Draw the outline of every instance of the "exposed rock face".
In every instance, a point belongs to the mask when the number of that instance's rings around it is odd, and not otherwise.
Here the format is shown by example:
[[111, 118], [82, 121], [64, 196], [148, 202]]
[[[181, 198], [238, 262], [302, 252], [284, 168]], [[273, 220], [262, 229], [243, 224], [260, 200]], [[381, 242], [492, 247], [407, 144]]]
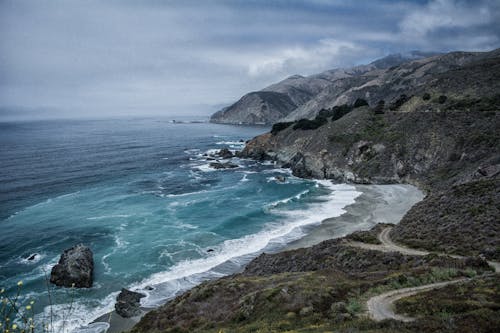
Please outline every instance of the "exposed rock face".
[[87, 247], [82, 244], [80, 244], [65, 250], [61, 256], [59, 262], [52, 268], [50, 282], [59, 286], [69, 287], [86, 288], [92, 287], [93, 281], [93, 269], [94, 271], [93, 255], [92, 251]]
[[115, 305], [115, 310], [121, 317], [126, 318], [137, 316], [141, 314], [140, 305], [140, 299], [147, 296], [141, 293], [134, 292], [124, 288], [123, 287], [120, 293], [117, 298]]
[[212, 115], [210, 121], [217, 123], [240, 124], [271, 124], [286, 116], [292, 110], [297, 107], [290, 98], [285, 94], [267, 91], [251, 92], [244, 96], [238, 101], [232, 105]]

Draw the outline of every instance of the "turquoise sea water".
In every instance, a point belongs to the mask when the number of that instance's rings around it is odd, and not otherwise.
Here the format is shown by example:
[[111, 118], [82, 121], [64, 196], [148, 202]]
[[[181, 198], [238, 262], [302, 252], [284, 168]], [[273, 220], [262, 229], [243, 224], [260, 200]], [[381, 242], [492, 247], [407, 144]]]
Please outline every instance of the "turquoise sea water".
[[[38, 318], [50, 312], [45, 278], [63, 250], [79, 243], [89, 245], [94, 252], [95, 280], [93, 288], [77, 290], [73, 294], [62, 288], [50, 287], [53, 301], [54, 325], [60, 327], [66, 318], [65, 328], [69, 331], [82, 327], [113, 308], [116, 295], [122, 287], [139, 290], [149, 295], [141, 303], [147, 307], [155, 307], [177, 294], [205, 280], [233, 273], [261, 252], [276, 250], [305, 234], [308, 228], [329, 217], [340, 215], [359, 193], [351, 186], [299, 179], [272, 164], [234, 158], [230, 161], [240, 166], [235, 169], [215, 171], [209, 168], [206, 154], [225, 147], [234, 150], [242, 149], [244, 141], [269, 129], [261, 127], [246, 127], [191, 123], [175, 124], [163, 119], [123, 119], [118, 120], [0, 123], [0, 286], [14, 293], [17, 281], [22, 280], [24, 301], [34, 299]], [[74, 299], [71, 316], [63, 318], [71, 300]], [[286, 182], [282, 183], [275, 180], [276, 175], [286, 175]], [[27, 260], [34, 253], [35, 260]]]

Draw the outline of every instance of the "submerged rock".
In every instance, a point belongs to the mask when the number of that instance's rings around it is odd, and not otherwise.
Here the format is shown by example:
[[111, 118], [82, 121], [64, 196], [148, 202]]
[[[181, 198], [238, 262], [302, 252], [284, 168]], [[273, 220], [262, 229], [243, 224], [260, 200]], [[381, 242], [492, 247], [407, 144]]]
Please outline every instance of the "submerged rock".
[[276, 176], [275, 179], [277, 182], [286, 182], [286, 177], [282, 176]]
[[92, 287], [93, 281], [93, 269], [94, 271], [93, 255], [92, 251], [87, 247], [82, 244], [80, 244], [65, 250], [61, 256], [58, 263], [52, 268], [50, 282], [58, 286], [68, 287], [87, 288]]
[[223, 148], [216, 154], [220, 157], [224, 159], [232, 158], [234, 156], [232, 152], [227, 148]]
[[141, 314], [140, 305], [140, 299], [147, 296], [141, 293], [135, 292], [123, 288], [117, 298], [115, 305], [115, 309], [118, 315], [124, 318], [128, 318], [140, 315]]
[[216, 162], [212, 162], [208, 165], [212, 168], [217, 169], [224, 169], [237, 168], [238, 166], [238, 165], [228, 162], [226, 163]]

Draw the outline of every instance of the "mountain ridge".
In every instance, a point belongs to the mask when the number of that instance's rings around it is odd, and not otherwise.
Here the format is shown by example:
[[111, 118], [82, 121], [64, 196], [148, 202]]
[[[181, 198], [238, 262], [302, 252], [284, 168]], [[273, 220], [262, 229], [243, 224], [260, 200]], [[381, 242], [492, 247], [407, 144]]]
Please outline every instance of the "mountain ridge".
[[[328, 70], [317, 74], [306, 76], [296, 74], [288, 77], [283, 80], [268, 86], [259, 91], [247, 93], [236, 102], [222, 109], [211, 116], [210, 121], [215, 123], [232, 124], [274, 124], [277, 120], [290, 119], [297, 120], [296, 116], [288, 116], [292, 113], [302, 114], [297, 109], [302, 110], [305, 108], [315, 108], [317, 103], [307, 104], [329, 87], [333, 85], [339, 80], [359, 77], [369, 72], [374, 72], [398, 65], [405, 62], [437, 54], [434, 52], [428, 52], [412, 51], [405, 54], [392, 54], [372, 62], [366, 65], [360, 65], [348, 68], [340, 68]], [[276, 105], [275, 100], [284, 98], [277, 93], [286, 94], [293, 103], [289, 103]], [[251, 96], [258, 92], [262, 91], [271, 92], [265, 98], [259, 99], [252, 99]], [[267, 112], [261, 112], [261, 106], [265, 106]], [[359, 85], [359, 79], [354, 83]]]

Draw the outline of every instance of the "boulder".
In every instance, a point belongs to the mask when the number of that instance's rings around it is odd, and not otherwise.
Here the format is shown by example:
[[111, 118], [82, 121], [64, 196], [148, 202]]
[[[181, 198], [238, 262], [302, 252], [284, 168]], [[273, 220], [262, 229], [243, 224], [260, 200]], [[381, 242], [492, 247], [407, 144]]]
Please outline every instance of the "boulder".
[[220, 157], [224, 159], [232, 158], [234, 156], [232, 152], [227, 148], [223, 148], [216, 154]]
[[115, 309], [117, 314], [124, 318], [128, 318], [140, 315], [141, 314], [140, 305], [140, 299], [146, 296], [144, 294], [132, 291], [123, 288], [117, 298], [115, 305]]
[[228, 162], [226, 163], [216, 162], [212, 162], [208, 165], [212, 168], [217, 169], [224, 169], [237, 168], [238, 166], [238, 165]]
[[278, 175], [278, 176], [275, 177], [275, 180], [278, 182], [286, 182], [286, 177]]
[[92, 251], [87, 247], [82, 244], [80, 244], [65, 250], [61, 256], [58, 263], [52, 269], [50, 278], [50, 282], [58, 286], [68, 287], [87, 288], [92, 287], [93, 281], [93, 269], [94, 271], [93, 255]]

